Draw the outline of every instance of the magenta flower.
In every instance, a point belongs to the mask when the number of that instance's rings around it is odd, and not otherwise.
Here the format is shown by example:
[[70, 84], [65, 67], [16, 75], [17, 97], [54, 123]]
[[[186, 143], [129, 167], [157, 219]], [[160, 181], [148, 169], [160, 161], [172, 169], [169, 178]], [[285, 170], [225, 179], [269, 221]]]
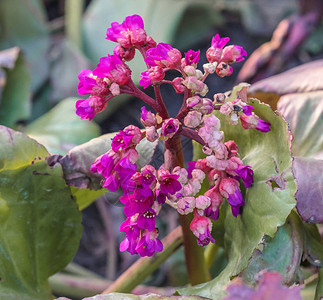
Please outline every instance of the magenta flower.
[[118, 133], [112, 140], [111, 146], [114, 152], [118, 151], [120, 149], [122, 150], [127, 148], [127, 147], [136, 145], [140, 142], [141, 138], [141, 132], [139, 128], [135, 126], [131, 125], [127, 127], [123, 130]]
[[258, 131], [267, 132], [271, 131], [270, 130], [270, 126], [272, 125], [268, 122], [261, 119], [258, 119], [258, 122], [256, 128]]
[[268, 122], [261, 119], [254, 114], [251, 114], [250, 116], [242, 114], [243, 115], [240, 115], [241, 126], [245, 129], [256, 129], [259, 131], [266, 132], [270, 131], [270, 126], [272, 125]]
[[106, 177], [102, 184], [102, 187], [107, 189], [112, 192], [114, 192], [118, 189], [120, 188], [120, 180], [117, 173], [116, 172], [112, 172], [111, 175]]
[[185, 53], [185, 58], [184, 63], [185, 61], [185, 66], [193, 65], [196, 66], [200, 58], [200, 50], [196, 51], [190, 50], [189, 51]]
[[235, 45], [231, 45], [224, 48], [222, 53], [221, 60], [223, 62], [230, 63], [239, 62], [245, 59], [245, 56], [247, 56], [247, 52], [240, 46]]
[[118, 156], [112, 149], [107, 152], [107, 153], [102, 155], [95, 160], [95, 161], [91, 166], [91, 170], [93, 173], [97, 173], [101, 174], [105, 177], [110, 176], [113, 169], [118, 159]]
[[148, 49], [146, 53], [147, 57], [146, 56], [145, 61], [150, 67], [157, 66], [164, 67], [174, 69], [178, 68], [181, 64], [181, 52], [177, 49], [173, 48], [171, 45], [164, 43], [160, 43], [154, 48]]
[[120, 24], [117, 22], [113, 22], [112, 24], [111, 22], [111, 27], [107, 29], [106, 38], [107, 39], [111, 41], [119, 43], [122, 47], [127, 48], [128, 48], [132, 45], [131, 44], [128, 31], [124, 23]]
[[156, 196], [156, 199], [159, 204], [164, 204], [166, 202], [167, 194], [168, 193], [165, 193], [158, 189], [157, 188], [155, 192]]
[[138, 215], [137, 221], [138, 227], [142, 229], [146, 229], [150, 231], [153, 231], [155, 228], [155, 222], [156, 214], [154, 210], [150, 208], [148, 210]]
[[141, 16], [137, 15], [133, 15], [125, 18], [124, 24], [128, 31], [130, 39], [132, 45], [136, 47], [143, 46], [145, 45], [147, 38], [146, 32], [145, 32], [144, 28], [144, 24], [142, 19]]
[[210, 219], [204, 216], [200, 216], [200, 215], [196, 213], [194, 214], [194, 218], [190, 224], [190, 228], [193, 234], [197, 237], [197, 241], [198, 245], [203, 246], [207, 246], [210, 242], [214, 243], [215, 241], [211, 235], [212, 225]]
[[253, 182], [253, 177], [254, 173], [250, 166], [240, 165], [239, 165], [237, 169], [233, 170], [242, 180], [246, 188], [250, 188]]
[[241, 208], [244, 204], [245, 203], [241, 193], [238, 187], [237, 188], [234, 194], [229, 194], [228, 201], [231, 207], [232, 213], [234, 217], [237, 217], [238, 214], [240, 214], [240, 206]]
[[142, 124], [146, 127], [154, 126], [157, 125], [157, 122], [155, 114], [154, 114], [150, 111], [146, 111], [148, 110], [144, 107], [142, 107], [141, 110], [141, 120]]
[[254, 107], [250, 105], [245, 105], [247, 106], [243, 106], [243, 113], [248, 116], [249, 116], [251, 115], [253, 110], [254, 110]]
[[96, 113], [94, 110], [94, 108], [90, 106], [91, 100], [91, 98], [89, 98], [85, 100], [78, 100], [75, 105], [76, 109], [76, 114], [83, 119], [87, 119], [92, 120]]
[[120, 227], [120, 231], [122, 231], [126, 233], [126, 238], [121, 242], [120, 247], [120, 251], [122, 252], [127, 251], [133, 255], [137, 253], [135, 249], [136, 248], [140, 233], [140, 230], [138, 226], [137, 227], [137, 222], [132, 222], [132, 218], [128, 218], [123, 222]]
[[142, 18], [138, 15], [133, 15], [125, 18], [124, 23], [120, 24], [116, 22], [111, 23], [111, 27], [107, 29], [107, 34], [105, 38], [111, 41], [119, 43], [122, 47], [127, 48], [134, 46], [143, 46], [147, 40], [147, 36], [144, 28], [144, 24]]
[[165, 74], [164, 75], [164, 70], [159, 66], [155, 66], [141, 73], [141, 77], [142, 77], [138, 83], [146, 89], [149, 85], [154, 84], [161, 82], [164, 78]]
[[162, 174], [161, 176], [160, 185], [160, 189], [163, 193], [173, 195], [182, 189], [182, 185], [180, 183], [177, 179], [179, 178], [179, 175], [173, 174]]
[[148, 188], [155, 185], [156, 183], [156, 178], [154, 174], [155, 173], [155, 169], [152, 166], [148, 165], [147, 166], [143, 168], [141, 173], [140, 176], [140, 183], [141, 183], [143, 187]]
[[150, 257], [156, 252], [160, 252], [163, 250], [163, 246], [161, 242], [157, 237], [158, 237], [158, 233], [157, 229], [152, 230], [154, 231], [142, 230], [141, 235], [141, 236], [136, 247], [136, 248], [137, 253], [141, 256], [146, 256]]
[[[121, 203], [125, 204], [124, 208], [124, 212], [127, 217], [129, 217], [133, 216], [138, 213], [142, 213], [146, 211], [150, 208], [154, 201], [153, 192], [149, 189], [138, 189], [140, 188], [136, 189], [134, 194], [121, 196], [120, 199]], [[149, 192], [150, 190], [150, 195], [147, 196], [146, 193]]]
[[131, 78], [131, 71], [128, 66], [124, 64], [120, 58], [116, 55], [109, 55], [106, 57], [101, 57], [96, 69], [93, 70], [93, 74], [97, 77], [102, 78], [106, 77], [112, 81], [115, 82], [120, 85], [125, 85]]
[[114, 48], [113, 53], [125, 61], [130, 61], [134, 58], [135, 54], [135, 48], [131, 47], [132, 48], [124, 48], [119, 44]]
[[207, 50], [206, 54], [207, 58], [210, 63], [216, 62], [220, 62], [223, 48], [228, 42], [230, 40], [228, 37], [222, 38], [220, 38], [219, 34], [217, 34], [212, 38], [211, 47]]
[[96, 79], [93, 78], [93, 75], [91, 70], [83, 70], [79, 73], [78, 77], [79, 81], [78, 88], [78, 93], [82, 95], [90, 94], [93, 92], [93, 88], [97, 85], [97, 83]]
[[179, 128], [179, 123], [178, 119], [169, 118], [171, 119], [164, 120], [162, 124], [162, 134], [166, 139], [171, 138], [176, 134]]

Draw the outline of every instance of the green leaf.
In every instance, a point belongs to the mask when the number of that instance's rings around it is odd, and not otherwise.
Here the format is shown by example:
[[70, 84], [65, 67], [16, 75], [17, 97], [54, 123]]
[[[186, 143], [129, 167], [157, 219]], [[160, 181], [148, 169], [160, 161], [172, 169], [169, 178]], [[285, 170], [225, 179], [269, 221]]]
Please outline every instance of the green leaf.
[[[180, 290], [180, 294], [193, 294], [218, 299], [224, 295], [223, 287], [229, 283], [231, 277], [236, 275], [246, 268], [253, 251], [257, 247], [264, 235], [273, 237], [278, 227], [283, 225], [290, 212], [296, 204], [294, 196], [296, 187], [291, 170], [290, 135], [286, 123], [278, 113], [274, 113], [268, 105], [261, 104], [257, 99], [250, 99], [249, 104], [253, 106], [257, 115], [261, 118], [271, 123], [271, 130], [267, 133], [263, 133], [256, 130], [244, 130], [240, 125], [232, 126], [223, 116], [217, 115], [221, 120], [221, 128], [224, 132], [226, 140], [234, 140], [238, 145], [241, 158], [245, 164], [251, 166], [254, 171], [254, 182], [253, 187], [247, 190], [243, 196], [246, 202], [242, 214], [235, 218], [231, 214], [230, 207], [226, 207], [226, 213], [224, 219], [224, 224], [220, 224], [224, 229], [225, 248], [228, 254], [229, 261], [227, 266], [221, 274], [210, 282], [194, 287]], [[278, 178], [283, 180], [284, 184], [280, 185]], [[278, 187], [273, 186], [278, 183]], [[214, 226], [217, 227], [217, 221]]]
[[59, 103], [51, 110], [36, 120], [25, 128], [24, 132], [45, 146], [51, 153], [64, 155], [68, 151], [77, 145], [84, 143], [98, 136], [100, 132], [99, 127], [95, 123], [80, 119], [80, 117], [75, 114], [75, 106], [76, 98], [67, 98]]
[[[2, 94], [0, 94], [0, 124], [12, 127], [19, 120], [27, 119], [30, 115], [30, 75], [23, 57], [19, 48], [17, 47], [6, 50], [0, 52], [0, 66], [3, 71], [0, 75], [1, 82], [0, 83], [0, 93], [2, 89]], [[1, 86], [3, 82], [5, 86]]]
[[263, 270], [272, 271], [276, 271], [280, 273], [282, 277], [282, 283], [286, 285], [292, 285], [296, 280], [303, 251], [303, 242], [298, 231], [289, 224], [288, 223], [278, 229], [274, 238], [265, 237], [258, 249], [255, 249], [248, 266], [241, 274], [244, 283], [248, 284], [255, 285], [257, 281], [256, 275]]
[[26, 60], [28, 63], [29, 69], [32, 76], [32, 81], [31, 85], [34, 92], [44, 82], [47, 77], [49, 69], [48, 57], [48, 53], [50, 42], [49, 37], [49, 33], [45, 19], [45, 13], [42, 2], [39, 0], [2, 0], [0, 3], [0, 27], [1, 31], [0, 42], [0, 49], [4, 49], [16, 46], [20, 47], [26, 55]]
[[136, 295], [121, 293], [110, 293], [112, 294], [101, 295], [93, 296], [95, 297], [84, 298], [84, 300], [132, 300], [130, 299], [137, 300], [176, 300], [196, 300], [209, 299], [207, 298], [195, 296], [163, 296], [151, 293], [144, 295]]
[[80, 211], [86, 208], [101, 196], [107, 193], [106, 189], [100, 189], [96, 191], [95, 190], [85, 189], [80, 189], [73, 186], [70, 186], [72, 195], [76, 200], [78, 207]]
[[77, 250], [81, 234], [81, 216], [74, 199], [71, 198], [71, 194], [62, 177], [62, 169], [58, 165], [52, 168], [48, 166], [46, 159], [49, 154], [45, 148], [32, 139], [21, 133], [0, 125], [0, 138], [2, 145], [0, 152], [0, 218], [1, 222], [0, 237], [0, 299], [41, 300], [52, 299], [51, 293], [48, 283], [48, 277], [61, 270], [71, 261]]
[[312, 223], [323, 223], [323, 216], [321, 212], [323, 208], [323, 196], [322, 192], [323, 172], [323, 138], [322, 134], [323, 118], [323, 102], [322, 104], [323, 91], [316, 91], [312, 92], [285, 95], [281, 97], [278, 103], [278, 108], [284, 116], [289, 124], [291, 130], [293, 134], [292, 153], [296, 156], [293, 165], [294, 172], [298, 188], [296, 196], [297, 201], [297, 209], [303, 220]]

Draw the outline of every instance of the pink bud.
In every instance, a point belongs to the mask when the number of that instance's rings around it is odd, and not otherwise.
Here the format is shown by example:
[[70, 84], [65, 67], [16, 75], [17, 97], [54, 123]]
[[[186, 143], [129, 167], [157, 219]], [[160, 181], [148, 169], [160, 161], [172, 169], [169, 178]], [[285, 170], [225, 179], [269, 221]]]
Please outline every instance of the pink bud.
[[189, 214], [189, 213], [193, 212], [193, 211], [195, 207], [195, 198], [193, 197], [184, 197], [180, 199], [179, 200], [177, 203], [177, 210], [180, 214], [185, 215]]
[[191, 111], [185, 116], [184, 121], [185, 126], [192, 128], [195, 128], [199, 126], [201, 122], [202, 116], [202, 114], [200, 112], [196, 111]]
[[145, 107], [142, 107], [141, 110], [141, 120], [142, 124], [146, 127], [153, 126], [157, 125], [157, 122], [155, 114], [154, 115], [151, 111], [147, 111]]
[[148, 126], [150, 127], [146, 127], [146, 137], [148, 141], [152, 142], [156, 141], [159, 137], [158, 133], [155, 127], [153, 126]]
[[183, 84], [183, 78], [179, 77], [175, 77], [177, 78], [173, 79], [172, 84], [177, 94], [178, 93], [184, 93], [185, 91], [185, 86]]
[[211, 202], [210, 198], [204, 195], [201, 195], [196, 198], [196, 208], [202, 210], [206, 209], [211, 203]]
[[220, 63], [219, 63], [216, 69], [216, 72], [220, 77], [229, 76], [231, 75], [233, 71], [232, 67], [227, 64], [227, 63], [222, 62]]

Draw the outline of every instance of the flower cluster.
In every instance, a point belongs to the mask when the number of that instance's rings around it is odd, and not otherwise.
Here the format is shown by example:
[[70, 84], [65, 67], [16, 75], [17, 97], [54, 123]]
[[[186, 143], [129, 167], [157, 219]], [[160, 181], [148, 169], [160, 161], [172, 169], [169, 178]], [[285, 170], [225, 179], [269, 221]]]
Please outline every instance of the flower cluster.
[[[91, 94], [87, 100], [76, 101], [76, 113], [82, 118], [92, 119], [94, 115], [104, 109], [109, 99], [121, 93], [127, 93], [139, 97], [156, 112], [149, 110], [144, 106], [141, 110], [141, 120], [144, 130], [132, 125], [118, 132], [112, 141], [110, 150], [95, 160], [91, 168], [92, 172], [100, 174], [104, 178], [101, 185], [113, 192], [120, 188], [124, 191], [119, 201], [124, 204], [125, 220], [119, 229], [127, 235], [120, 245], [120, 250], [143, 256], [151, 256], [156, 252], [162, 251], [163, 246], [159, 238], [155, 220], [165, 202], [178, 210], [183, 216], [193, 212], [194, 216], [189, 228], [197, 238], [197, 243], [203, 247], [214, 240], [211, 234], [213, 221], [218, 220], [220, 208], [224, 200], [230, 204], [234, 218], [240, 214], [245, 203], [240, 188], [242, 182], [247, 190], [252, 187], [254, 173], [250, 166], [244, 165], [239, 157], [238, 146], [233, 140], [225, 142], [224, 132], [220, 130], [220, 120], [215, 116], [214, 111], [226, 116], [231, 124], [236, 125], [240, 122], [243, 129], [254, 129], [264, 132], [270, 131], [270, 123], [261, 119], [255, 114], [254, 109], [248, 102], [246, 95], [239, 95], [233, 100], [222, 94], [215, 94], [212, 100], [205, 97], [208, 92], [208, 88], [204, 81], [211, 74], [216, 74], [221, 77], [230, 75], [233, 71], [231, 64], [244, 60], [246, 53], [242, 47], [234, 45], [226, 46], [230, 38], [220, 38], [218, 34], [213, 37], [211, 46], [205, 54], [209, 62], [203, 65], [203, 72], [197, 68], [200, 57], [200, 51], [189, 50], [183, 57], [180, 51], [165, 43], [156, 44], [154, 40], [145, 33], [143, 21], [140, 16], [134, 15], [126, 18], [121, 24], [114, 22], [107, 30], [107, 39], [117, 43], [113, 55], [103, 56], [95, 69], [82, 71], [79, 76], [79, 94]], [[139, 170], [136, 163], [139, 157], [136, 147], [144, 138], [151, 142], [162, 140], [165, 144], [165, 162], [158, 170], [148, 164]], [[181, 151], [179, 138], [181, 134], [201, 144], [206, 157], [189, 163], [186, 169], [179, 160], [177, 151]], [[126, 62], [134, 58], [136, 50], [140, 52], [147, 66], [147, 70], [143, 72], [139, 83], [143, 88], [154, 87], [156, 98], [152, 98], [137, 88], [131, 80], [131, 72]], [[160, 84], [171, 84], [177, 93], [183, 94], [183, 105], [175, 117], [170, 117], [163, 101], [160, 89]], [[165, 79], [165, 73], [170, 70], [175, 70], [180, 75], [171, 81]], [[208, 190], [202, 190], [202, 183], [208, 183]]]

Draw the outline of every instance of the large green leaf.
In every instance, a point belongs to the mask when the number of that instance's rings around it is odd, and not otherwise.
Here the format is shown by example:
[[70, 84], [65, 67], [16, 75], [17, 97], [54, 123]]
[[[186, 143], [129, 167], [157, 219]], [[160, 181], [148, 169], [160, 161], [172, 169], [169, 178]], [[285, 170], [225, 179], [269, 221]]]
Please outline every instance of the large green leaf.
[[255, 249], [249, 264], [247, 268], [241, 273], [244, 283], [255, 285], [257, 281], [257, 274], [263, 270], [272, 271], [276, 271], [280, 273], [282, 277], [282, 284], [291, 285], [296, 281], [303, 252], [303, 240], [301, 239], [301, 235], [294, 227], [287, 223], [283, 226], [278, 228], [274, 238], [265, 237], [259, 248], [264, 248], [262, 249]]
[[305, 221], [313, 223], [323, 223], [323, 216], [321, 212], [323, 208], [323, 196], [322, 192], [323, 172], [323, 137], [322, 133], [323, 119], [323, 104], [322, 100], [323, 94], [323, 90], [310, 92], [293, 94], [288, 94], [281, 97], [278, 103], [278, 109], [283, 114], [287, 121], [293, 134], [292, 153], [296, 156], [294, 162], [293, 167], [296, 180], [298, 187], [298, 191], [296, 195], [297, 203], [297, 208], [299, 213]]
[[151, 293], [144, 295], [134, 295], [122, 293], [110, 293], [112, 294], [101, 295], [93, 296], [95, 297], [84, 298], [84, 300], [198, 300], [209, 299], [207, 298], [195, 296], [163, 296], [152, 293]]
[[50, 42], [49, 39], [49, 33], [45, 19], [45, 13], [41, 0], [2, 0], [0, 3], [0, 49], [4, 49], [15, 46], [20, 47], [26, 55], [26, 59], [28, 63], [30, 72], [32, 73], [32, 89], [35, 90], [44, 82], [47, 77], [49, 68], [47, 53], [49, 49]]
[[58, 165], [52, 168], [47, 165], [46, 157], [50, 155], [46, 149], [34, 140], [19, 132], [14, 131], [4, 126], [0, 126], [0, 138], [1, 142], [0, 157], [0, 220], [1, 225], [0, 234], [0, 298], [11, 300], [52, 299], [48, 283], [48, 277], [61, 270], [71, 261], [77, 250], [81, 234], [81, 216], [67, 186], [62, 177], [62, 169]]
[[[224, 224], [218, 224], [224, 228], [225, 248], [228, 254], [229, 261], [227, 266], [221, 274], [210, 282], [194, 287], [180, 290], [180, 294], [194, 294], [218, 299], [224, 295], [223, 287], [229, 283], [231, 277], [237, 275], [247, 266], [253, 251], [261, 241], [264, 235], [273, 237], [278, 227], [284, 224], [287, 216], [296, 204], [294, 196], [296, 187], [291, 170], [290, 135], [286, 123], [280, 115], [273, 112], [269, 106], [261, 104], [257, 99], [250, 99], [248, 103], [255, 108], [255, 113], [265, 120], [271, 123], [271, 130], [267, 133], [263, 133], [256, 130], [243, 130], [240, 125], [236, 126], [231, 126], [224, 117], [218, 114], [221, 121], [221, 129], [225, 132], [225, 140], [234, 140], [238, 145], [241, 158], [245, 164], [251, 166], [254, 171], [254, 182], [253, 187], [247, 190], [243, 196], [246, 202], [242, 214], [235, 218], [231, 214], [230, 207], [226, 206], [226, 213], [223, 209], [221, 213], [225, 213]], [[279, 179], [283, 181], [281, 185]], [[215, 228], [218, 226], [216, 221]]]
[[19, 48], [15, 47], [0, 52], [0, 67], [2, 68], [0, 76], [0, 124], [12, 127], [19, 120], [27, 119], [30, 115], [30, 76], [24, 59]]
[[45, 146], [51, 153], [63, 155], [77, 145], [84, 143], [98, 136], [100, 132], [99, 127], [95, 123], [80, 119], [80, 117], [75, 114], [75, 106], [76, 98], [67, 98], [59, 103], [51, 110], [36, 120], [25, 128], [24, 132]]

